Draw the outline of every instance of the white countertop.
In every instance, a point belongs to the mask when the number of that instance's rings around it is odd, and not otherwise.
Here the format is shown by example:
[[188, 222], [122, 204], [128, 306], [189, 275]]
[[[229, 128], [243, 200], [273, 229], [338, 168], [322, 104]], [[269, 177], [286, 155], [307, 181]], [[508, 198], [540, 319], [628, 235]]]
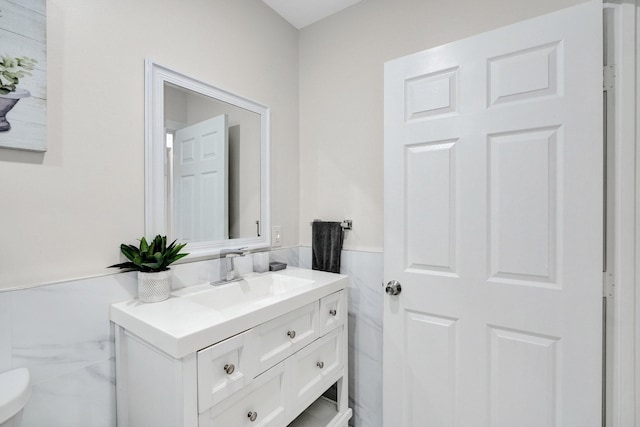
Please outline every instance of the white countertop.
[[[207, 283], [188, 287], [173, 292], [170, 298], [164, 301], [155, 303], [142, 303], [136, 299], [113, 304], [110, 309], [110, 320], [177, 359], [256, 326], [260, 324], [339, 290], [346, 288], [348, 284], [347, 276], [319, 271], [290, 267], [281, 271], [247, 275], [248, 278], [273, 274], [297, 278], [307, 281], [304, 285], [280, 294], [245, 305], [239, 305], [227, 310], [218, 310], [198, 302], [199, 294], [205, 301], [208, 293], [215, 292], [216, 286], [212, 286]], [[232, 283], [218, 286], [228, 286]]]

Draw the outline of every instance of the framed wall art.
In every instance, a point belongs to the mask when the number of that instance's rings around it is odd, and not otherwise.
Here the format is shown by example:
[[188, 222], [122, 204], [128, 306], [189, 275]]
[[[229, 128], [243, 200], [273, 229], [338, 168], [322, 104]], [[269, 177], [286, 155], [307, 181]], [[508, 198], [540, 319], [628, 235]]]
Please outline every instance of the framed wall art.
[[0, 147], [37, 151], [47, 151], [47, 128], [46, 27], [46, 0], [0, 0]]

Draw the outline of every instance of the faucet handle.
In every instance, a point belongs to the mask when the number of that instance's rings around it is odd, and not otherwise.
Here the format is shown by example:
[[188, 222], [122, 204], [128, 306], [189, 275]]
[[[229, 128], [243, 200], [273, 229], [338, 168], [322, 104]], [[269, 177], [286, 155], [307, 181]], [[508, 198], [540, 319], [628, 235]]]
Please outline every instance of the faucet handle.
[[246, 252], [247, 247], [241, 247], [243, 248], [233, 249], [222, 249], [220, 252], [220, 256], [221, 258], [230, 257], [245, 256], [248, 252], [247, 250]]

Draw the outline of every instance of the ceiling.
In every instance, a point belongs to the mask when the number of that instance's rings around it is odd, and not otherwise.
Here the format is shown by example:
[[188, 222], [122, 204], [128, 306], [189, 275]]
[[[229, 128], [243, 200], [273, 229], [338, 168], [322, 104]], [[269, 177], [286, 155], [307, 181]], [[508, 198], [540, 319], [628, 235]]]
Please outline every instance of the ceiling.
[[302, 28], [357, 3], [362, 0], [263, 0], [266, 4], [274, 10], [290, 23], [298, 29]]

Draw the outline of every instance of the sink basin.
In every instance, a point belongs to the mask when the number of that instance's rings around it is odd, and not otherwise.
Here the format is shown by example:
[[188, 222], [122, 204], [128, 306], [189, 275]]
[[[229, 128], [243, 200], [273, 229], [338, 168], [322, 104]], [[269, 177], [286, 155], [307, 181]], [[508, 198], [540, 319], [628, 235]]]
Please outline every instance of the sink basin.
[[212, 286], [205, 281], [173, 291], [169, 299], [157, 303], [147, 304], [134, 299], [113, 304], [110, 311], [111, 320], [132, 334], [141, 338], [175, 358], [181, 358], [244, 331], [345, 288], [348, 284], [346, 276], [324, 272], [290, 267], [282, 271], [265, 273], [250, 273], [241, 280], [221, 285]]
[[253, 307], [262, 302], [267, 303], [272, 302], [274, 298], [286, 294], [297, 291], [301, 291], [313, 283], [313, 280], [310, 280], [278, 274], [268, 274], [219, 285], [211, 286], [206, 290], [184, 297], [188, 301], [206, 306], [217, 311], [225, 311], [238, 309], [241, 306]]

